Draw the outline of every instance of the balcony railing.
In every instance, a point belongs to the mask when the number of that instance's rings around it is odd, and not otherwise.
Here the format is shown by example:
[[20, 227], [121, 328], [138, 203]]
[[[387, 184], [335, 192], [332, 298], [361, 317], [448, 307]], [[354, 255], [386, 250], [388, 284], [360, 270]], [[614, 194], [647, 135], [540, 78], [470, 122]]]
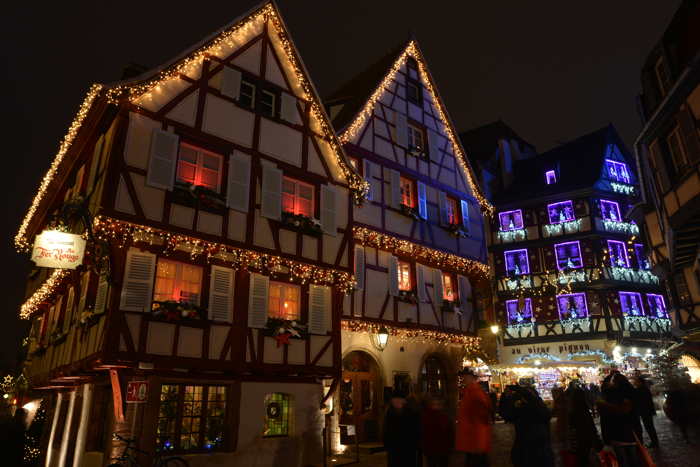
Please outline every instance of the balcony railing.
[[574, 219], [576, 220], [569, 221], [553, 224], [545, 224], [543, 227], [543, 236], [548, 237], [557, 236], [579, 232], [581, 230], [582, 220], [580, 219]]
[[503, 231], [499, 230], [497, 233], [498, 238], [502, 243], [506, 243], [518, 241], [522, 241], [527, 239], [527, 234], [525, 229], [514, 229], [516, 230]]

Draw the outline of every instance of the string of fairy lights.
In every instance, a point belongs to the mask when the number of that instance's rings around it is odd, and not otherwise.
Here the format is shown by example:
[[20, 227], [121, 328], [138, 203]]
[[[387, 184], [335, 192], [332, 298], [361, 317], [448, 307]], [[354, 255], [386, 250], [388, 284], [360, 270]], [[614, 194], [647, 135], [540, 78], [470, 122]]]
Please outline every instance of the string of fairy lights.
[[353, 227], [354, 238], [364, 245], [386, 250], [395, 254], [405, 256], [409, 256], [418, 260], [423, 260], [439, 268], [445, 266], [451, 269], [459, 271], [466, 274], [473, 275], [483, 278], [487, 278], [490, 270], [489, 266], [483, 263], [460, 256], [444, 252], [430, 248], [405, 240], [401, 239], [363, 227]]
[[467, 176], [469, 185], [484, 211], [490, 215], [494, 213], [494, 207], [481, 192], [476, 182], [470, 165], [458, 139], [454, 132], [453, 127], [442, 104], [427, 68], [424, 58], [416, 42], [411, 40], [405, 50], [396, 60], [382, 81], [370, 96], [356, 117], [340, 135], [340, 140], [344, 143], [348, 143], [354, 139], [374, 112], [375, 107], [386, 90], [390, 87], [399, 71], [409, 56], [415, 59], [418, 64], [422, 81], [434, 99], [439, 117], [444, 127], [445, 132], [454, 150], [457, 161]]
[[48, 278], [20, 307], [20, 319], [28, 319], [34, 311], [38, 309], [42, 303], [44, 303], [49, 300], [71, 271], [63, 269], [56, 269]]
[[382, 331], [387, 331], [390, 336], [397, 339], [401, 342], [423, 343], [432, 344], [436, 343], [442, 345], [455, 344], [464, 346], [469, 353], [477, 354], [482, 353], [481, 344], [481, 338], [458, 333], [436, 330], [422, 328], [394, 326], [382, 323], [377, 323], [353, 319], [352, 320], [341, 320], [341, 329], [347, 331], [375, 335]]

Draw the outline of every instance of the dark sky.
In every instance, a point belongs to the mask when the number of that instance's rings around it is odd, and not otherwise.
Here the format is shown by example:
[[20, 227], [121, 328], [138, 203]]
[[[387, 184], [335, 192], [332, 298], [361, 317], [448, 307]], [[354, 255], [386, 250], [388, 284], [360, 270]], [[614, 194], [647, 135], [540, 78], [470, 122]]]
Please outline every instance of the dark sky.
[[[410, 0], [333, 2], [325, 0], [279, 0], [283, 16], [320, 93], [324, 96], [408, 37], [411, 29], [418, 39], [449, 112], [460, 131], [501, 118], [541, 151], [612, 122], [630, 146], [640, 125], [633, 101], [639, 90], [639, 69], [646, 55], [659, 38], [681, 0], [649, 1], [632, 0], [565, 2], [559, 0], [430, 2]], [[97, 7], [95, 1], [48, 2], [39, 9], [33, 2], [11, 2], [3, 11], [0, 71], [5, 136], [2, 151], [6, 195], [0, 239], [1, 269], [0, 308], [4, 318], [0, 333], [0, 371], [12, 362], [24, 327], [16, 318], [23, 297], [24, 279], [29, 267], [28, 256], [15, 254], [11, 239], [90, 83], [118, 80], [123, 66], [130, 61], [155, 67], [227, 23], [256, 2], [162, 2], [142, 1], [110, 2], [109, 6]]]

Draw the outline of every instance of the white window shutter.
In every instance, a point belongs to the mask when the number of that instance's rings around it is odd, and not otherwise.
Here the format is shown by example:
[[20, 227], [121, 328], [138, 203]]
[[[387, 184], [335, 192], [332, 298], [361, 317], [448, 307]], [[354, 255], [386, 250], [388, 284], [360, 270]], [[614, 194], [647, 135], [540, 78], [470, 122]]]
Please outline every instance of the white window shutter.
[[355, 278], [357, 283], [356, 288], [359, 290], [363, 290], [365, 286], [365, 252], [364, 247], [360, 245], [356, 245], [354, 252], [354, 258]]
[[425, 269], [423, 265], [417, 263], [416, 267], [417, 285], [417, 292], [418, 298], [420, 302], [427, 302], [428, 299], [425, 287]]
[[470, 233], [470, 223], [469, 206], [469, 202], [466, 200], [461, 200], [461, 209], [463, 228], [466, 233]]
[[391, 200], [391, 206], [397, 209], [400, 207], [402, 199], [401, 198], [400, 173], [396, 170], [390, 169], [390, 178]]
[[462, 317], [468, 321], [470, 319], [473, 312], [472, 289], [471, 283], [467, 277], [459, 275], [458, 278], [459, 294], [460, 306], [462, 313]]
[[221, 89], [221, 93], [225, 96], [238, 100], [240, 96], [241, 81], [242, 77], [241, 72], [233, 68], [224, 65], [222, 72]]
[[97, 289], [94, 307], [94, 312], [97, 314], [102, 313], [106, 310], [107, 306], [109, 288], [109, 284], [106, 276], [100, 276]]
[[309, 325], [308, 329], [310, 334], [316, 334], [325, 335], [330, 327], [331, 309], [331, 291], [330, 287], [311, 284], [309, 287]]
[[297, 98], [293, 95], [283, 92], [281, 94], [281, 104], [280, 115], [282, 119], [288, 122], [296, 124], [300, 124], [299, 112], [297, 106]]
[[321, 192], [320, 206], [321, 214], [321, 225], [323, 232], [329, 235], [336, 236], [337, 234], [336, 211], [336, 193], [334, 187], [327, 185], [321, 185]]
[[440, 162], [442, 157], [442, 148], [440, 143], [441, 139], [440, 135], [436, 132], [428, 129], [427, 131], [428, 135], [429, 151], [430, 159], [433, 161]]
[[235, 150], [229, 158], [227, 193], [227, 207], [243, 212], [248, 212], [250, 188], [251, 156]]
[[269, 277], [251, 272], [250, 279], [248, 314], [248, 326], [252, 328], [265, 328], [267, 321], [268, 299]]
[[231, 322], [233, 313], [234, 269], [213, 265], [212, 264], [211, 271], [209, 297], [209, 319], [215, 321]]
[[72, 320], [74, 307], [75, 298], [75, 291], [74, 287], [69, 287], [66, 302], [65, 314], [63, 324], [63, 331], [66, 332], [69, 328]]
[[391, 256], [389, 259], [389, 289], [390, 295], [395, 296], [399, 295], [398, 261], [397, 257]]
[[442, 271], [439, 269], [433, 269], [433, 279], [434, 301], [435, 305], [440, 306], [444, 299], [444, 295], [442, 277]]
[[428, 220], [428, 215], [426, 193], [426, 185], [421, 182], [417, 182], [418, 207], [420, 217], [425, 220]]
[[173, 189], [179, 145], [179, 137], [175, 134], [158, 129], [154, 129], [152, 133], [150, 151], [150, 157], [146, 181], [147, 185], [158, 188], [169, 190]]
[[363, 173], [365, 179], [369, 185], [369, 191], [367, 197], [368, 200], [372, 200], [379, 199], [379, 194], [375, 194], [375, 189], [373, 163], [367, 160], [368, 159], [363, 159]]
[[439, 191], [439, 205], [440, 221], [441, 225], [448, 225], [449, 221], [447, 214], [447, 204], [448, 206], [447, 196], [445, 192]]
[[282, 207], [281, 200], [282, 178], [282, 171], [271, 165], [267, 164], [263, 164], [262, 177], [262, 183], [261, 216], [276, 220], [280, 220]]
[[408, 147], [407, 122], [407, 118], [405, 114], [396, 111], [396, 143], [400, 146], [406, 148]]
[[127, 258], [124, 278], [122, 286], [120, 305], [120, 310], [141, 312], [150, 310], [155, 272], [156, 260], [156, 255], [149, 252], [141, 251], [135, 248], [131, 248], [127, 254]]
[[85, 309], [90, 280], [90, 270], [84, 272], [81, 278], [80, 291], [80, 296], [77, 311], [78, 315], [82, 313]]

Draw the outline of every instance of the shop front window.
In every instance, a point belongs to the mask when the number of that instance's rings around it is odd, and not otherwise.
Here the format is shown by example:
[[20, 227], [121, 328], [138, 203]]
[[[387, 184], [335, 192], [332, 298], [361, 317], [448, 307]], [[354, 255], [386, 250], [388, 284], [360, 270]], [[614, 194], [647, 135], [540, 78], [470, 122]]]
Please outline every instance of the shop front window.
[[502, 231], [509, 231], [521, 229], [523, 228], [523, 221], [522, 210], [513, 210], [499, 213], [500, 229]]
[[644, 312], [642, 304], [641, 294], [634, 292], [619, 292], [619, 296], [622, 312], [626, 316], [643, 316]]
[[504, 252], [507, 276], [516, 276], [530, 273], [529, 266], [528, 253], [527, 249], [521, 249], [517, 250], [512, 250]]
[[585, 293], [575, 293], [571, 294], [565, 294], [556, 296], [559, 315], [561, 320], [572, 319], [578, 319], [587, 317], [588, 313]]
[[574, 241], [557, 244], [554, 247], [558, 270], [562, 270], [575, 269], [583, 267], [580, 245], [579, 241]]
[[158, 260], [155, 284], [154, 301], [173, 301], [195, 305], [199, 305], [200, 301], [202, 282], [202, 268], [191, 264], [160, 258]]
[[566, 201], [550, 204], [548, 206], [549, 224], [556, 224], [575, 220], [573, 205], [571, 199]]
[[607, 240], [610, 262], [611, 266], [616, 267], [621, 267], [625, 268], [629, 267], [629, 263], [626, 246], [624, 242], [620, 241], [612, 240]]
[[530, 298], [522, 298], [520, 299], [507, 300], [506, 303], [507, 321], [509, 326], [528, 323], [532, 321], [533, 314], [532, 311], [532, 302]]

